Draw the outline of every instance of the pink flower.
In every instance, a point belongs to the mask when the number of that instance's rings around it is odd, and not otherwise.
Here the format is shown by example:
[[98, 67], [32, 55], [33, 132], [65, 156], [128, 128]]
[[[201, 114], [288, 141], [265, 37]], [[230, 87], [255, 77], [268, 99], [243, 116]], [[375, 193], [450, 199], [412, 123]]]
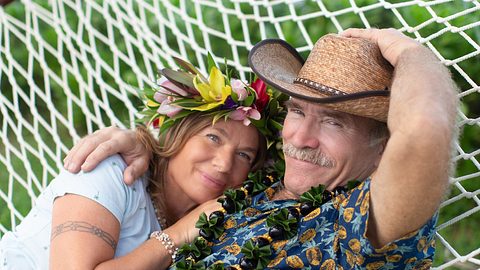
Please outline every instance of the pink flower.
[[170, 105], [172, 101], [172, 98], [165, 98], [161, 103], [157, 111], [160, 114], [166, 115], [169, 117], [171, 117], [175, 115], [182, 110], [182, 108], [172, 105]]
[[156, 102], [160, 104], [159, 108], [157, 109], [157, 113], [171, 117], [177, 114], [177, 113], [183, 109], [181, 108], [170, 104], [175, 100], [175, 96], [188, 96], [188, 93], [184, 90], [178, 87], [170, 81], [162, 77], [157, 83], [161, 86], [154, 95], [153, 98]]
[[161, 86], [159, 88], [157, 91], [154, 96], [154, 100], [158, 102], [159, 103], [163, 102], [168, 96], [181, 96], [185, 97], [189, 95], [189, 93], [183, 89], [182, 89], [174, 84], [170, 81], [163, 77], [157, 81], [157, 84]]
[[261, 114], [255, 109], [251, 107], [248, 107], [240, 106], [228, 116], [228, 117], [234, 120], [243, 121], [244, 126], [248, 126], [251, 122], [250, 119], [259, 120], [260, 120], [261, 116]]
[[167, 99], [168, 95], [165, 94], [165, 93], [158, 91], [154, 94], [153, 98], [156, 102], [161, 104], [163, 101]]
[[246, 84], [240, 80], [236, 79], [232, 79], [231, 82], [231, 86], [233, 91], [237, 94], [238, 98], [239, 102], [240, 101], [244, 100], [247, 96], [247, 91], [245, 87]]
[[268, 103], [269, 99], [269, 96], [266, 91], [266, 84], [260, 79], [256, 79], [251, 85], [251, 86], [255, 91], [257, 95], [257, 98], [255, 104], [259, 112], [262, 112], [265, 107]]

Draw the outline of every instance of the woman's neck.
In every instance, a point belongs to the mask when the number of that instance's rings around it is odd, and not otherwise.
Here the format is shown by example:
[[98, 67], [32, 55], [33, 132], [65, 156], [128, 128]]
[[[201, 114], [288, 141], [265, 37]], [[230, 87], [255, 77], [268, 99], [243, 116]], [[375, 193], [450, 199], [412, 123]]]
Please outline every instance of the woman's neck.
[[195, 208], [198, 204], [191, 200], [180, 188], [177, 184], [172, 181], [165, 180], [165, 190], [161, 193], [163, 193], [164, 206], [165, 206], [164, 212], [165, 212], [168, 225], [171, 225], [175, 223], [181, 218]]

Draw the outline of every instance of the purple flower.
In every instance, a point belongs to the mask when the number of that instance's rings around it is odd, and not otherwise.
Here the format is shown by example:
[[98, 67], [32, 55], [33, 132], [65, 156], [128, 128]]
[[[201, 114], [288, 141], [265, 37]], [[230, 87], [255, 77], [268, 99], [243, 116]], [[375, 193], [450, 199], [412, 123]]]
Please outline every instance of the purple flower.
[[238, 107], [238, 104], [234, 102], [232, 98], [230, 97], [232, 96], [228, 96], [221, 108], [222, 110], [226, 110], [231, 109]]

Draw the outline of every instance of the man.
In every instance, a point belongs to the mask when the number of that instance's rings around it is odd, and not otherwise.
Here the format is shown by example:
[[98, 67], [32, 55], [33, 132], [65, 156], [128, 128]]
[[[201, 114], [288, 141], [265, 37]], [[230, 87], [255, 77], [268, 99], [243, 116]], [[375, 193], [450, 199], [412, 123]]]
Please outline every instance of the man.
[[[393, 29], [348, 29], [340, 37], [328, 36], [320, 39], [305, 63], [294, 49], [279, 41], [266, 41], [256, 45], [249, 56], [249, 63], [256, 74], [270, 85], [292, 96], [282, 132], [286, 165], [284, 187], [277, 189], [272, 198], [253, 198], [253, 204], [260, 213], [273, 212], [286, 207], [298, 207], [298, 203], [287, 199], [298, 199], [301, 194], [320, 184], [330, 190], [346, 185], [349, 180], [355, 179], [364, 181], [357, 189], [333, 199], [331, 204], [324, 204], [315, 215], [304, 214], [299, 221], [297, 234], [282, 242], [269, 239], [272, 253], [268, 267], [279, 268], [295, 268], [320, 267], [325, 269], [344, 268], [415, 268], [430, 267], [433, 258], [435, 213], [446, 191], [451, 170], [450, 158], [455, 135], [456, 92], [447, 70], [428, 49]], [[80, 170], [78, 165], [87, 160], [82, 168], [87, 171], [102, 158], [121, 149], [131, 161], [137, 156], [143, 156], [124, 174], [127, 181], [147, 167], [148, 157], [138, 149], [133, 149], [134, 135], [122, 131], [112, 132], [99, 132], [90, 140], [75, 147], [66, 159], [66, 167], [73, 171]], [[243, 246], [248, 238], [256, 239], [269, 231], [266, 217], [259, 215], [258, 223], [241, 213], [232, 215], [238, 226], [227, 230], [224, 239], [231, 246]], [[238, 265], [237, 259], [247, 255], [226, 247], [217, 241], [207, 262], [222, 260], [227, 264]], [[372, 44], [376, 45], [384, 58], [394, 67], [394, 76], [390, 84], [391, 70], [381, 57], [376, 57]], [[272, 209], [261, 204], [259, 200], [269, 201]], [[87, 154], [97, 145], [101, 146], [86, 159]], [[252, 230], [244, 230], [244, 226], [251, 226]], [[367, 52], [368, 57], [361, 56], [361, 52]], [[385, 121], [388, 133], [382, 126]]]

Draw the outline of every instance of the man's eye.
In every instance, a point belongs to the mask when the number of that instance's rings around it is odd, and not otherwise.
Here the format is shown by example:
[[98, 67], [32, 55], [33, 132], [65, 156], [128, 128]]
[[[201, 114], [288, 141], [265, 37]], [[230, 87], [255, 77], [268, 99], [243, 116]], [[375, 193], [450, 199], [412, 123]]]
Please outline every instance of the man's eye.
[[212, 141], [218, 143], [220, 142], [220, 139], [217, 135], [213, 134], [207, 134], [206, 136]]
[[323, 121], [326, 123], [333, 126], [341, 127], [343, 126], [339, 121], [333, 120], [325, 120], [327, 121]]
[[303, 115], [303, 113], [300, 109], [294, 108], [289, 108], [288, 111], [290, 113], [296, 114]]

